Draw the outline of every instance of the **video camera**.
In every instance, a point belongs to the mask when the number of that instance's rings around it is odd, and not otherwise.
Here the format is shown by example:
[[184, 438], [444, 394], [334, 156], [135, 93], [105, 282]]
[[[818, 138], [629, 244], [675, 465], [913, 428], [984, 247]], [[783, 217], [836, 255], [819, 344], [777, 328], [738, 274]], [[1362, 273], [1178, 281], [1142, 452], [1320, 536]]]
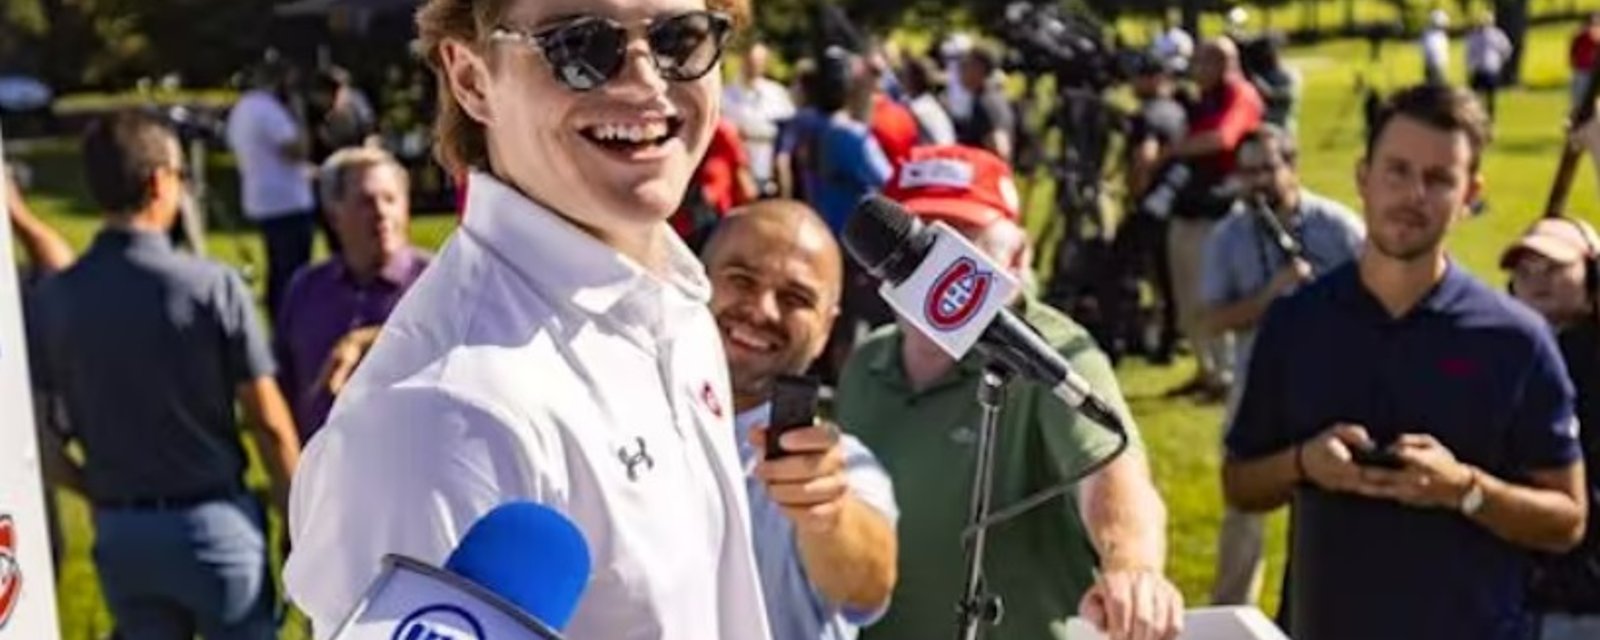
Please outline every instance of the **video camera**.
[[226, 124], [224, 113], [217, 109], [194, 105], [177, 105], [165, 107], [152, 105], [145, 110], [152, 115], [165, 121], [173, 127], [182, 141], [202, 140], [211, 146], [221, 148], [226, 147]]
[[1261, 77], [1274, 72], [1281, 66], [1280, 53], [1285, 43], [1282, 35], [1275, 33], [1264, 33], [1252, 36], [1240, 36], [1233, 38], [1239, 50], [1241, 68], [1248, 77]]
[[1036, 4], [1037, 1], [1019, 0], [1007, 6], [998, 29], [998, 35], [1008, 48], [1004, 67], [1009, 71], [1032, 75], [1053, 75], [1061, 88], [1085, 89], [1103, 91], [1131, 77], [1136, 53], [1121, 50], [1106, 38], [1104, 26], [1087, 14], [1065, 11], [1053, 4]]

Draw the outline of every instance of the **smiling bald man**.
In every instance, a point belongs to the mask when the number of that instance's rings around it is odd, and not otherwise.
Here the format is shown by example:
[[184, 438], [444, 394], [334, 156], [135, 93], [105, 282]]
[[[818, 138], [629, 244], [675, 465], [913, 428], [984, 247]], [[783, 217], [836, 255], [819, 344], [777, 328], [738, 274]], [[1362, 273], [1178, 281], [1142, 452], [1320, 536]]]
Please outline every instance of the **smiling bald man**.
[[855, 438], [826, 423], [785, 433], [781, 445], [790, 456], [765, 460], [766, 427], [770, 420], [772, 388], [778, 376], [804, 373], [823, 350], [838, 313], [842, 272], [842, 256], [829, 228], [807, 205], [792, 201], [765, 201], [731, 213], [708, 243], [702, 256], [713, 286], [711, 308], [727, 354], [736, 411], [735, 426], [750, 499], [751, 527], [758, 568], [774, 640], [844, 640], [855, 637], [857, 628], [873, 623], [885, 613], [897, 578], [896, 505], [890, 478], [871, 452]]

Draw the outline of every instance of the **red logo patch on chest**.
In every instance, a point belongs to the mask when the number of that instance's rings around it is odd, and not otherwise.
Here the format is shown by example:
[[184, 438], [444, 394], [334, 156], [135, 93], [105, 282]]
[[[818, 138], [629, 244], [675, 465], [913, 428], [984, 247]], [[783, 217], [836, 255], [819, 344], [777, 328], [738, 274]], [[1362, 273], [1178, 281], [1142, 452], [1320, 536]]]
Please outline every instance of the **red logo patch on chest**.
[[700, 400], [711, 413], [715, 417], [720, 419], [724, 416], [723, 407], [721, 402], [715, 390], [709, 381], [703, 383], [700, 393]]
[[1481, 369], [1481, 364], [1477, 361], [1463, 357], [1449, 357], [1442, 359], [1439, 363], [1439, 370], [1445, 375], [1452, 378], [1464, 378], [1477, 376]]

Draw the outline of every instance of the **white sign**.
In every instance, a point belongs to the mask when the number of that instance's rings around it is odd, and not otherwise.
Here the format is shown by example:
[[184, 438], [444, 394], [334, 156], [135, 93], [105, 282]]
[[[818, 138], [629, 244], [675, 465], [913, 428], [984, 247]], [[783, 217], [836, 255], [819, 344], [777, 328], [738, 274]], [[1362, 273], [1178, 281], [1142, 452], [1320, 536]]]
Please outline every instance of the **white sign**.
[[[6, 199], [0, 196], [0, 640], [52, 640], [61, 637], [56, 612], [54, 578], [44, 503], [44, 487], [35, 427], [20, 304], [20, 294]], [[0, 158], [0, 177], [4, 177], [5, 165]]]
[[[1184, 631], [1178, 636], [1178, 640], [1288, 640], [1287, 636], [1258, 609], [1251, 607], [1213, 607], [1188, 610], [1184, 617]], [[1065, 635], [1070, 640], [1104, 640], [1106, 636], [1100, 633], [1091, 625], [1080, 618], [1070, 618]]]
[[959, 360], [974, 346], [992, 321], [1014, 296], [1020, 284], [1013, 277], [964, 237], [940, 221], [929, 225], [936, 234], [936, 241], [917, 269], [898, 286], [885, 282], [879, 293], [901, 317], [910, 322], [951, 357]]
[[497, 596], [461, 577], [403, 556], [388, 555], [383, 570], [331, 640], [560, 640], [560, 635]]

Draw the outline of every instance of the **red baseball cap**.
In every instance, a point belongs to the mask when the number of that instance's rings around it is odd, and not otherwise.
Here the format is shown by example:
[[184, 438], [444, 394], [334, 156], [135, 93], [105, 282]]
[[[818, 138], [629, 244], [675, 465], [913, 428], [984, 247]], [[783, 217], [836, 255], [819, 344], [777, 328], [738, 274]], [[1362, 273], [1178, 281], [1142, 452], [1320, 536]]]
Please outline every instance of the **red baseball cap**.
[[982, 228], [1001, 220], [1019, 221], [1020, 196], [1010, 168], [999, 156], [986, 150], [958, 145], [917, 146], [895, 172], [883, 193], [923, 219], [944, 221], [953, 225]]

